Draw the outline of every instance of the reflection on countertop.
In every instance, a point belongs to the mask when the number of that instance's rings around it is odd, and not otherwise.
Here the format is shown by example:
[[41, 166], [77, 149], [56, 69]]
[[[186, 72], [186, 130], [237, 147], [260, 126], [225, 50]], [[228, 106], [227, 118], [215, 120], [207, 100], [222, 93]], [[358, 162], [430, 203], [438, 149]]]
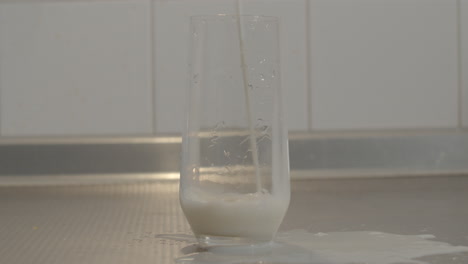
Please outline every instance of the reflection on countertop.
[[[0, 206], [2, 213], [0, 220], [0, 263], [7, 263], [151, 263], [171, 263], [183, 261], [187, 254], [195, 252], [190, 239], [190, 229], [179, 207], [177, 180], [164, 180], [159, 177], [146, 178], [142, 177], [132, 180], [131, 176], [117, 182], [104, 178], [100, 181], [74, 182], [63, 182], [59, 184], [42, 184], [0, 185]], [[315, 180], [293, 181], [291, 203], [276, 241], [277, 245], [311, 236], [315, 238], [309, 246], [313, 252], [322, 252], [322, 263], [345, 263], [344, 255], [323, 255], [327, 249], [319, 246], [329, 243], [341, 252], [358, 244], [346, 239], [351, 238], [362, 243], [384, 236], [396, 243], [378, 249], [379, 243], [371, 243], [374, 248], [373, 252], [382, 254], [373, 259], [352, 259], [348, 260], [380, 264], [394, 254], [394, 261], [401, 261], [403, 245], [426, 246], [419, 254], [404, 253], [407, 258], [426, 256], [425, 248], [437, 253], [451, 253], [418, 258], [418, 263], [445, 264], [468, 263], [468, 253], [464, 252], [468, 244], [468, 211], [466, 207], [468, 200], [468, 176], [448, 176]], [[187, 240], [175, 240], [155, 236], [159, 234], [182, 234]], [[278, 257], [275, 261], [263, 263], [295, 263]], [[301, 242], [292, 245], [302, 250]], [[329, 254], [337, 253], [329, 245]], [[372, 256], [363, 251], [360, 256]], [[287, 249], [277, 248], [277, 253]], [[306, 260], [308, 255], [301, 251]]]

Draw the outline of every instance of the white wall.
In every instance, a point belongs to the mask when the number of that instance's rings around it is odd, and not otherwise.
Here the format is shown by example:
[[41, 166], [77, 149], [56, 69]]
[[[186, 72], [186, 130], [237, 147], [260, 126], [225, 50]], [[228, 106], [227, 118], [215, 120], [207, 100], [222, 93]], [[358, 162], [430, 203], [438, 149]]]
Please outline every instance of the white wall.
[[460, 59], [459, 69], [460, 75], [459, 73], [460, 97], [460, 102], [461, 106], [460, 117], [463, 127], [468, 128], [468, 0], [460, 0], [459, 13], [459, 53]]
[[458, 125], [457, 112], [458, 81], [457, 62], [457, 20], [456, 1], [442, 0], [317, 0], [310, 2], [310, 19], [311, 83], [312, 127], [318, 129], [359, 129], [455, 127]]
[[[0, 136], [105, 135], [144, 135], [180, 132], [183, 121], [183, 107], [186, 85], [185, 80], [188, 44], [188, 16], [199, 14], [234, 13], [237, 1], [207, 0], [92, 0], [16, 1], [0, 0]], [[468, 125], [468, 0], [242, 0], [240, 6], [243, 13], [280, 16], [282, 23], [281, 53], [282, 83], [287, 104], [288, 124], [291, 131], [301, 131], [436, 128], [455, 128]]]

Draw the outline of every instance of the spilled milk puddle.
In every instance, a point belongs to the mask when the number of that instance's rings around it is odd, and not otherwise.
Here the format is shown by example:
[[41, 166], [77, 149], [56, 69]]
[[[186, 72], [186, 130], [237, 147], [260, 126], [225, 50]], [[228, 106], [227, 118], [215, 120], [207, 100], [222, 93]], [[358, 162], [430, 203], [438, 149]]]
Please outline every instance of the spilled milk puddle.
[[271, 264], [287, 263], [296, 264], [405, 264], [423, 264], [428, 263], [419, 259], [428, 256], [468, 252], [468, 247], [453, 245], [435, 240], [435, 236], [429, 234], [421, 235], [402, 235], [371, 231], [336, 232], [324, 233], [310, 233], [304, 230], [294, 230], [287, 232], [278, 233], [274, 242], [261, 246], [214, 247], [207, 250], [197, 248], [195, 237], [184, 234], [168, 234], [156, 236], [162, 239], [188, 242], [193, 244], [182, 249], [181, 256], [175, 259], [175, 263], [180, 264], [238, 264], [242, 263]]

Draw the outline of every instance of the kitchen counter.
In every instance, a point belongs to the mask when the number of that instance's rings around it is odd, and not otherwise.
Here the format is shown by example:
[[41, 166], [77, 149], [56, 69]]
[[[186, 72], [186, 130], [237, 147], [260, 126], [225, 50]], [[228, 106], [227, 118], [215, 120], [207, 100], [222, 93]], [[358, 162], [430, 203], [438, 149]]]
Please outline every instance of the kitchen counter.
[[[89, 264], [150, 263], [174, 263], [175, 259], [185, 255], [198, 254], [192, 245], [191, 232], [178, 203], [178, 180], [144, 179], [140, 178], [135, 181], [101, 181], [97, 175], [95, 181], [62, 184], [27, 184], [0, 186], [0, 263], [17, 264], [33, 263], [62, 264], [85, 263]], [[468, 246], [468, 176], [448, 176], [344, 179], [324, 179], [293, 181], [290, 207], [280, 229], [279, 237], [292, 231], [324, 235], [335, 232], [371, 231], [403, 235], [432, 234], [431, 239], [457, 246]], [[468, 251], [419, 258], [426, 263], [439, 264], [443, 263], [468, 264]], [[184, 263], [190, 263], [190, 258], [185, 258]], [[310, 263], [317, 263], [311, 258]], [[319, 263], [333, 263], [323, 261]]]

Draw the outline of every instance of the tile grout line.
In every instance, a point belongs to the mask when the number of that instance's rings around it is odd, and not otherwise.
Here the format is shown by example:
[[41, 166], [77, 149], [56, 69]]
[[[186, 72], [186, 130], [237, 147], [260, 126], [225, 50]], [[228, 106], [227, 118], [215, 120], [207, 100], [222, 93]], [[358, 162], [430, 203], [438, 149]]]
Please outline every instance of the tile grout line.
[[[2, 75], [0, 71], [0, 139], [3, 138], [3, 127], [2, 123], [3, 109], [2, 105], [3, 89], [1, 83], [2, 83], [1, 81]], [[1, 56], [0, 59], [1, 61]]]
[[151, 69], [151, 108], [152, 116], [151, 114], [152, 120], [152, 134], [155, 135], [157, 134], [156, 113], [156, 60], [155, 55], [156, 57], [155, 46], [156, 41], [155, 26], [155, 7], [154, 0], [150, 0], [150, 41], [151, 49], [150, 47], [151, 59], [150, 67]]
[[[3, 136], [0, 140], [0, 147], [6, 145], [75, 145], [79, 144], [81, 145], [96, 144], [96, 145], [109, 144], [174, 144], [172, 143], [180, 144], [181, 139], [179, 134], [171, 133], [173, 134], [160, 134], [156, 137], [146, 134], [124, 134], [110, 137], [107, 135], [95, 135], [91, 136], [75, 135], [32, 135], [10, 136]], [[341, 131], [331, 130], [315, 131], [312, 133], [295, 131], [290, 133], [291, 139], [324, 138], [337, 138], [360, 137], [384, 137], [407, 136], [442, 135], [452, 135], [460, 133], [460, 129], [455, 128], [436, 128], [402, 129], [380, 130], [349, 130]], [[468, 132], [465, 128], [462, 132]]]
[[306, 33], [305, 31], [306, 39], [306, 91], [307, 113], [307, 127], [308, 131], [313, 131], [313, 125], [312, 127], [313, 122], [312, 113], [312, 90], [311, 83], [312, 85], [311, 65], [311, 31], [310, 33], [311, 28], [310, 23], [311, 23], [310, 14], [310, 0], [305, 0], [305, 18], [306, 26], [305, 24]]
[[2, 92], [3, 90], [1, 84], [1, 73], [0, 75], [0, 138], [4, 137], [3, 136], [2, 129], [2, 111], [3, 113], [2, 104], [2, 98], [3, 94]]
[[463, 128], [463, 71], [463, 66], [462, 59], [463, 61], [462, 40], [462, 33], [461, 26], [462, 28], [461, 13], [461, 0], [456, 0], [456, 16], [457, 38], [457, 77], [458, 91], [457, 96], [458, 96], [457, 100], [458, 108], [457, 106], [458, 116], [458, 127], [459, 129]]

